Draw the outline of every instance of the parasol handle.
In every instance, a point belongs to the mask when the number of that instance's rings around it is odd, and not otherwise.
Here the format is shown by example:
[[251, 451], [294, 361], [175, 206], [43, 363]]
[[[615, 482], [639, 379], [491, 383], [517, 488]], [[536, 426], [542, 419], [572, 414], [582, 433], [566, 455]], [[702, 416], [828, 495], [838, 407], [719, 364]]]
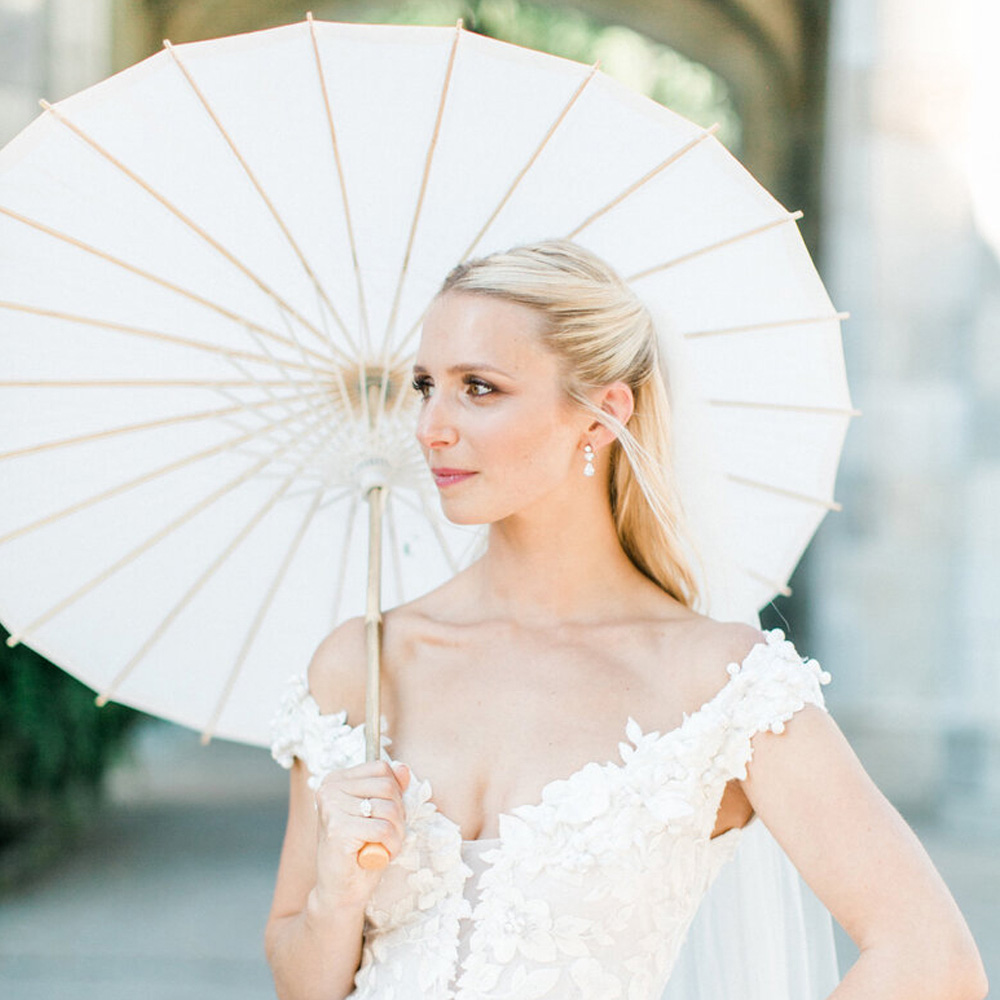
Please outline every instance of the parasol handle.
[[[380, 645], [382, 618], [380, 606], [381, 588], [381, 531], [385, 488], [377, 485], [368, 491], [366, 497], [369, 507], [369, 534], [368, 579], [365, 621], [366, 639], [366, 706], [365, 710], [366, 762], [379, 760], [381, 755], [380, 664]], [[359, 851], [357, 857], [358, 865], [365, 870], [382, 870], [390, 861], [388, 850], [380, 843], [365, 843]]]
[[380, 843], [365, 843], [359, 851], [357, 857], [358, 866], [366, 870], [382, 870], [389, 864], [389, 854], [385, 846]]

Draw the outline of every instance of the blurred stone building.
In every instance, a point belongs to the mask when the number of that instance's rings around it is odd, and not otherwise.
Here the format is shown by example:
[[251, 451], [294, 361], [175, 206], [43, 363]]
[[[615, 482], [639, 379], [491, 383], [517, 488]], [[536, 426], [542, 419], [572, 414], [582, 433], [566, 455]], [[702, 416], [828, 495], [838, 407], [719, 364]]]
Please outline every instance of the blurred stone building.
[[[794, 582], [798, 598], [789, 608], [799, 648], [820, 658], [834, 676], [827, 701], [878, 785], [906, 813], [935, 815], [958, 827], [1000, 825], [1000, 322], [1000, 130], [992, 101], [1000, 97], [1000, 73], [993, 47], [1000, 36], [1000, 8], [991, 0], [581, 0], [567, 7], [635, 30], [707, 66], [727, 83], [742, 124], [740, 157], [788, 208], [805, 210], [802, 227], [837, 307], [853, 315], [845, 325], [845, 348], [855, 405], [863, 412], [848, 435], [837, 493], [845, 512], [829, 515]], [[38, 97], [57, 100], [158, 50], [163, 37], [180, 42], [300, 20], [307, 6], [278, 0], [0, 0], [0, 140], [7, 140], [36, 114]], [[318, 18], [357, 20], [391, 4], [317, 2], [311, 7]]]
[[863, 413], [848, 437], [838, 489], [845, 510], [822, 525], [808, 565], [815, 641], [838, 678], [836, 697], [843, 724], [875, 779], [900, 806], [936, 812], [957, 828], [1000, 827], [1000, 247], [1000, 120], [995, 109], [1000, 87], [996, 47], [1000, 34], [1000, 6], [989, 0], [835, 0], [832, 12], [824, 186], [823, 272], [834, 301], [853, 315], [845, 327], [845, 347], [854, 402]]

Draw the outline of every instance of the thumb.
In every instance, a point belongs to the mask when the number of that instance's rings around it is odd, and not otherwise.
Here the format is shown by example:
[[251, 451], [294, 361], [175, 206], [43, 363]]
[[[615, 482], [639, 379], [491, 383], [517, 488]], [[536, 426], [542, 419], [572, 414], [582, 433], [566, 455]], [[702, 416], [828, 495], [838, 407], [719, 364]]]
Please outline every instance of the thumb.
[[410, 782], [411, 774], [409, 767], [402, 763], [394, 762], [392, 766], [397, 780], [401, 788], [405, 791]]

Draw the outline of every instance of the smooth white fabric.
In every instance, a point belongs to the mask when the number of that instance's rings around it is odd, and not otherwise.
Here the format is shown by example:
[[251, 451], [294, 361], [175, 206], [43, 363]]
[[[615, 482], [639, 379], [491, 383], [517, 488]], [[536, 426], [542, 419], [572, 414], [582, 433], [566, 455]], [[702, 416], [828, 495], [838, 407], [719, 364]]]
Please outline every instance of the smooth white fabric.
[[[787, 721], [807, 703], [826, 709], [820, 686], [831, 679], [814, 660], [803, 660], [780, 630], [772, 630], [742, 661], [729, 666], [730, 679], [714, 697], [672, 731], [643, 733], [630, 718], [620, 747], [621, 763], [589, 763], [567, 778], [547, 783], [537, 803], [520, 806], [499, 817], [499, 839], [489, 846], [463, 842], [458, 825], [435, 809], [430, 784], [414, 775], [404, 797], [407, 836], [369, 902], [362, 958], [353, 995], [358, 1000], [497, 1000], [502, 997], [555, 1000], [658, 1000], [667, 985], [668, 1000], [810, 997], [809, 992], [788, 992], [808, 983], [820, 989], [830, 967], [816, 967], [807, 954], [788, 956], [801, 940], [802, 914], [788, 911], [787, 879], [798, 874], [777, 864], [759, 820], [711, 839], [726, 782], [745, 777], [753, 754], [752, 736], [761, 731], [783, 732]], [[364, 760], [364, 727], [349, 725], [345, 713], [322, 714], [301, 677], [294, 679], [274, 722], [272, 754], [286, 768], [299, 756], [308, 767], [314, 787], [332, 770]], [[780, 925], [753, 929], [753, 941], [728, 938], [726, 914], [733, 936], [748, 931], [745, 906], [722, 913], [707, 909], [684, 950], [690, 926], [714, 881], [742, 845], [755, 852], [758, 866], [740, 866], [744, 904], [763, 892], [760, 913], [789, 917], [792, 941]], [[763, 993], [739, 992], [756, 979]]]
[[763, 823], [753, 819], [745, 831], [733, 861], [726, 865], [710, 888], [695, 917], [661, 1000], [826, 1000], [840, 981], [831, 916], [803, 880]]

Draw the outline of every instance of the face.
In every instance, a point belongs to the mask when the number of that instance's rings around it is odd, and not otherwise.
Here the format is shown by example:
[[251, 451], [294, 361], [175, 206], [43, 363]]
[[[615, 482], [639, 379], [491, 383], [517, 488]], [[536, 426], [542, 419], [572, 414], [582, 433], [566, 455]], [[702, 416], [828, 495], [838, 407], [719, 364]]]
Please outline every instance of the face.
[[451, 291], [436, 299], [427, 313], [414, 366], [414, 385], [422, 397], [417, 436], [440, 492], [445, 515], [456, 524], [491, 523], [531, 507], [566, 486], [572, 470], [582, 475], [582, 445], [590, 418], [567, 398], [561, 387], [557, 359], [541, 344], [542, 315], [528, 307], [490, 296]]

